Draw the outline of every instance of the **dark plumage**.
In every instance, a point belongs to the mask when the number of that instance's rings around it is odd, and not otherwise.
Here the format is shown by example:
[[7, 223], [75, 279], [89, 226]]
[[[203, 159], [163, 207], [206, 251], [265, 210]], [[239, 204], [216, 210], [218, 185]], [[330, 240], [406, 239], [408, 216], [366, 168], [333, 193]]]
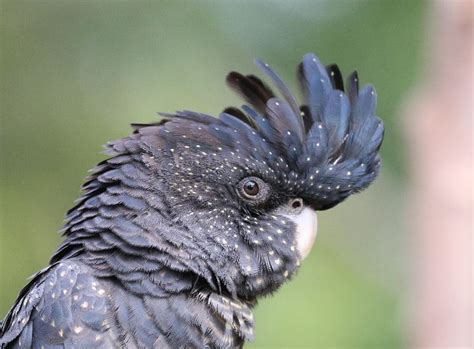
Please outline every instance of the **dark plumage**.
[[190, 111], [178, 112], [155, 124], [133, 125], [135, 131], [130, 136], [107, 144], [106, 153], [111, 157], [99, 164], [83, 186], [84, 194], [69, 212], [64, 230], [64, 241], [53, 256], [49, 266], [34, 276], [31, 282], [23, 289], [0, 329], [0, 347], [29, 347], [42, 348], [83, 347], [234, 348], [254, 337], [252, 309], [258, 297], [275, 291], [297, 271], [303, 253], [300, 247], [300, 227], [293, 218], [307, 212], [331, 208], [352, 194], [365, 188], [376, 178], [380, 165], [378, 152], [383, 136], [383, 123], [375, 116], [376, 96], [373, 87], [367, 86], [359, 91], [357, 73], [350, 75], [345, 95], [341, 74], [337, 66], [323, 66], [315, 55], [307, 54], [298, 68], [298, 75], [305, 101], [301, 106], [278, 75], [265, 63], [257, 61], [258, 66], [268, 75], [282, 97], [278, 96], [256, 76], [231, 72], [227, 78], [227, 83], [250, 103], [240, 108], [228, 108], [217, 118]]

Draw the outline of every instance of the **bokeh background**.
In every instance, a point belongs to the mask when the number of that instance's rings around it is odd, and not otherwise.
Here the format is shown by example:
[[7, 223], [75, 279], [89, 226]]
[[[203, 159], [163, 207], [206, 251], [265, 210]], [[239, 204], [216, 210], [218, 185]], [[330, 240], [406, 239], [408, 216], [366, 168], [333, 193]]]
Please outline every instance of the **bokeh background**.
[[326, 63], [338, 63], [346, 75], [357, 68], [362, 82], [375, 84], [379, 97], [378, 113], [386, 123], [386, 137], [382, 150], [384, 163], [381, 175], [370, 189], [327, 212], [321, 213], [317, 245], [295, 279], [273, 297], [261, 300], [256, 312], [256, 340], [249, 348], [302, 347], [399, 348], [406, 345], [402, 303], [410, 278], [410, 241], [405, 217], [407, 184], [406, 145], [400, 126], [399, 108], [419, 77], [422, 65], [421, 53], [428, 3], [416, 1], [209, 1], [1, 0], [0, 35], [1, 40], [0, 279], [0, 318], [4, 316], [29, 276], [45, 265], [61, 239], [58, 233], [66, 210], [72, 206], [87, 171], [103, 158], [101, 144], [128, 134], [130, 122], [149, 122], [158, 120], [157, 111], [171, 112], [180, 109], [189, 109], [217, 115], [227, 105], [240, 105], [240, 100], [223, 86], [227, 71], [258, 72], [252, 62], [255, 57], [265, 58], [295, 88], [295, 66], [306, 52], [315, 52]]

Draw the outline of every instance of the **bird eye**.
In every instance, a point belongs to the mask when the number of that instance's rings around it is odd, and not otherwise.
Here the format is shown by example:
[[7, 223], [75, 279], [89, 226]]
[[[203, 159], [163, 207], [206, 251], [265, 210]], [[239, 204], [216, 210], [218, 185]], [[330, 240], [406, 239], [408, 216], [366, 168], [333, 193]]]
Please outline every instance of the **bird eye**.
[[244, 183], [244, 187], [243, 187], [245, 194], [252, 197], [257, 195], [259, 193], [260, 189], [257, 182], [253, 180], [249, 180]]
[[240, 181], [238, 185], [238, 192], [242, 198], [253, 203], [258, 203], [262, 202], [266, 200], [269, 193], [270, 192], [269, 187], [263, 180], [257, 177], [247, 177]]

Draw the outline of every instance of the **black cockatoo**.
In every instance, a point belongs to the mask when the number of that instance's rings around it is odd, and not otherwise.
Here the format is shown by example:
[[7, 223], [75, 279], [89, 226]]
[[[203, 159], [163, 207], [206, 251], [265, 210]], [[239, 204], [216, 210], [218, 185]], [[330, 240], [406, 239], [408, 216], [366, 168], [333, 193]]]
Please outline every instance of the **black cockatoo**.
[[316, 211], [328, 209], [369, 185], [378, 174], [380, 166], [379, 150], [384, 134], [383, 122], [375, 115], [376, 97], [374, 88], [369, 85], [359, 90], [357, 73], [352, 73], [348, 79], [345, 93], [340, 71], [336, 65], [324, 66], [314, 54], [306, 54], [297, 71], [304, 98], [301, 106], [279, 76], [264, 62], [257, 60], [257, 64], [278, 89], [279, 97], [259, 77], [230, 72], [226, 82], [249, 102], [240, 109], [229, 107], [217, 118], [196, 112], [186, 111], [163, 115], [165, 119], [153, 124], [134, 124], [134, 132], [129, 136], [107, 144], [106, 153], [111, 157], [99, 164], [83, 186], [83, 195], [68, 213], [64, 231], [64, 241], [53, 256], [49, 266], [37, 273], [23, 290], [3, 322], [0, 331], [0, 346], [10, 348], [236, 348], [253, 338], [254, 319], [251, 311], [258, 298], [273, 292], [294, 276], [303, 258], [308, 254], [316, 235]]

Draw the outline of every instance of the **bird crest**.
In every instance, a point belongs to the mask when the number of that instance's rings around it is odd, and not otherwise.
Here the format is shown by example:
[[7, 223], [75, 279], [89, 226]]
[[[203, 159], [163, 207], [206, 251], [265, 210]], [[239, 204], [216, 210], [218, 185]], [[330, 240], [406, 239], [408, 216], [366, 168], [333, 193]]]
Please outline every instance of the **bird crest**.
[[360, 89], [357, 72], [353, 72], [348, 78], [345, 91], [341, 73], [337, 65], [324, 66], [314, 54], [306, 54], [298, 67], [297, 74], [303, 97], [302, 103], [298, 103], [297, 99], [277, 73], [267, 63], [256, 59], [256, 64], [270, 79], [276, 87], [280, 95], [276, 95], [262, 80], [255, 76], [232, 72], [227, 75], [227, 84], [248, 102], [240, 108], [229, 107], [216, 118], [204, 114], [188, 111], [161, 115], [194, 122], [188, 125], [168, 123], [164, 125], [163, 136], [173, 142], [200, 144], [205, 147], [223, 150], [249, 158], [268, 168], [278, 184], [282, 184], [291, 192], [302, 193], [320, 210], [331, 208], [353, 193], [363, 190], [373, 181], [379, 172], [380, 160], [378, 153], [384, 134], [383, 122], [375, 115], [377, 98], [374, 86], [367, 85]]

